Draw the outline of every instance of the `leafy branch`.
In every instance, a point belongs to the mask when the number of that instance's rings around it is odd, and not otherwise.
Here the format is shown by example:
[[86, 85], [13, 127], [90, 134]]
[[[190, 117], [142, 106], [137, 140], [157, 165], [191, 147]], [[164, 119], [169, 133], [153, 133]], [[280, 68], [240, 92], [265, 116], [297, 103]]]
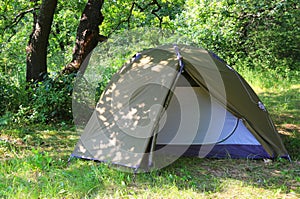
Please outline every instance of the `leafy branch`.
[[5, 26], [4, 29], [5, 30], [9, 29], [13, 27], [19, 23], [24, 17], [25, 15], [29, 13], [33, 13], [35, 11], [39, 9], [39, 7], [35, 7], [28, 9], [17, 14], [14, 18], [10, 24]]
[[152, 1], [145, 5], [144, 7], [140, 5], [136, 2], [132, 2], [127, 18], [119, 21], [119, 22], [113, 30], [108, 34], [110, 35], [114, 32], [119, 29], [119, 28], [122, 24], [127, 23], [127, 28], [130, 29], [130, 23], [133, 13], [134, 8], [136, 7], [138, 8], [140, 12], [145, 12], [152, 6], [156, 6], [156, 8], [152, 9], [150, 13], [154, 15], [159, 21], [159, 26], [161, 29], [162, 25], [163, 19], [158, 13], [161, 9], [162, 7], [157, 0], [152, 0]]

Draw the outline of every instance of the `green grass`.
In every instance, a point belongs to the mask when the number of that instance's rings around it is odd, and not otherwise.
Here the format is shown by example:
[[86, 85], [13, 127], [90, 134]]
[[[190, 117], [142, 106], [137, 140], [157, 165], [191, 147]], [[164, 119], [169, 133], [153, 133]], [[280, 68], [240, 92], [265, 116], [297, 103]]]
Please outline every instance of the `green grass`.
[[300, 198], [300, 156], [299, 152], [300, 142], [300, 119], [299, 94], [300, 84], [276, 81], [277, 85], [273, 87], [263, 86], [262, 76], [255, 76], [249, 71], [243, 74], [257, 92], [269, 111], [293, 160], [292, 164], [282, 158], [272, 162], [226, 159], [219, 160], [213, 159], [181, 158], [166, 168], [148, 173], [135, 174], [118, 171], [112, 165], [74, 159], [68, 164], [68, 159], [78, 138], [73, 126], [64, 124], [21, 126], [23, 125], [0, 126], [0, 198]]

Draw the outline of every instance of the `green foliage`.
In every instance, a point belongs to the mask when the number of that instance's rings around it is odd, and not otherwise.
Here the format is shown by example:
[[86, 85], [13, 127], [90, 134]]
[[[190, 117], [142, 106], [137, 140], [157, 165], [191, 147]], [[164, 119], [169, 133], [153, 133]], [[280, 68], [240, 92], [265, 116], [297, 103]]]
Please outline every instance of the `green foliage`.
[[49, 71], [58, 71], [62, 69], [71, 59], [73, 47], [75, 45], [76, 37], [76, 32], [80, 19], [82, 10], [83, 10], [86, 3], [85, 1], [58, 1], [57, 9], [55, 13], [49, 40], [48, 53], [48, 67]]
[[0, 76], [0, 102], [1, 100], [0, 107], [0, 116], [4, 114], [8, 111], [13, 111], [17, 109], [22, 102], [20, 101], [24, 100], [24, 92], [23, 94], [22, 89], [12, 78], [2, 75], [4, 76]]
[[14, 122], [31, 124], [30, 123], [40, 122], [45, 123], [45, 122], [70, 121], [72, 118], [71, 109], [72, 101], [71, 97], [73, 86], [74, 74], [68, 75], [63, 75], [59, 74], [52, 77], [46, 76], [44, 82], [40, 82], [36, 84], [27, 85], [29, 84], [23, 82], [22, 86], [17, 86], [11, 79], [4, 76], [0, 78], [0, 99], [3, 103], [0, 104], [1, 111], [0, 114], [1, 117], [0, 124], [6, 124]]
[[215, 51], [230, 64], [239, 67], [246, 67], [276, 70], [285, 77], [291, 70], [298, 70], [300, 67], [299, 52], [300, 34], [299, 36], [300, 26], [300, 10], [298, 1], [283, 1], [279, 0], [275, 1], [260, 1], [262, 0], [235, 2], [224, 0], [220, 1], [188, 0], [183, 14], [179, 16], [176, 26], [179, 32], [189, 37], [196, 43], [201, 45], [205, 48]]
[[[25, 82], [26, 64], [26, 46], [33, 27], [33, 13], [39, 10], [32, 11], [42, 2], [38, 0], [36, 4], [30, 1], [21, 0], [19, 1], [5, 1], [0, 1], [0, 29], [1, 33], [0, 38], [0, 97], [1, 102], [0, 109], [0, 124], [5, 124], [15, 122], [21, 123], [46, 122], [61, 120], [65, 120], [69, 121], [71, 118], [71, 97], [73, 77], [54, 75], [56, 77], [47, 77], [45, 81], [33, 87], [28, 86]], [[52, 73], [55, 71], [60, 71], [71, 59], [72, 51], [75, 41], [77, 26], [83, 9], [86, 3], [85, 1], [69, 2], [59, 2], [55, 14], [49, 39], [48, 54], [48, 71]]]
[[24, 0], [14, 1], [9, 1], [5, 0], [0, 2], [0, 60], [0, 72], [4, 73], [4, 74], [18, 78], [18, 80], [25, 79], [26, 53], [26, 46], [32, 29], [33, 19], [31, 12], [26, 12], [35, 6], [31, 1]]
[[124, 1], [105, 1], [103, 7], [102, 12], [105, 17], [103, 24], [101, 26], [101, 32], [106, 35], [109, 35], [115, 31], [130, 29], [138, 27], [157, 27], [169, 29], [173, 29], [172, 22], [176, 17], [183, 9], [184, 4], [185, 0], [160, 0], [154, 1], [150, 0], [142, 1], [122, 0]]
[[[40, 1], [35, 6], [33, 2], [25, 0], [15, 1], [5, 1], [0, 1], [0, 33], [1, 31], [0, 40], [0, 72], [1, 72], [7, 75], [16, 77], [21, 81], [25, 80], [26, 66], [26, 47], [33, 28], [33, 11], [30, 9], [38, 8]], [[51, 72], [60, 70], [71, 60], [72, 50], [75, 43], [76, 31], [83, 8], [87, 2], [84, 1], [59, 1], [55, 14], [49, 39], [48, 53], [47, 57], [48, 71]]]
[[29, 89], [29, 93], [31, 100], [29, 105], [30, 109], [29, 113], [33, 120], [39, 122], [48, 122], [52, 121], [63, 120], [67, 121], [72, 118], [71, 109], [71, 103], [72, 103], [71, 99], [72, 89], [74, 74], [70, 75], [59, 75], [52, 77], [47, 76], [43, 82], [38, 83], [38, 85]]

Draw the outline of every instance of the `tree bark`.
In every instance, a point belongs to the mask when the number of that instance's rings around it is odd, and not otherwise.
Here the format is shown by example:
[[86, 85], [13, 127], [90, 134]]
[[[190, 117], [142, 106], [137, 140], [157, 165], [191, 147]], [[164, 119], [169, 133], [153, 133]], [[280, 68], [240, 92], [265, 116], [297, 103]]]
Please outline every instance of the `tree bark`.
[[101, 12], [101, 10], [104, 0], [88, 0], [81, 17], [79, 25], [77, 31], [76, 42], [75, 46], [73, 50], [73, 54], [71, 62], [64, 68], [62, 72], [66, 74], [75, 73], [79, 70], [82, 64], [92, 50], [97, 46], [98, 42], [102, 42], [102, 41], [106, 40], [106, 37], [99, 34], [99, 26], [103, 22], [104, 18]]
[[47, 51], [48, 41], [54, 14], [57, 4], [57, 0], [43, 0], [39, 10], [39, 14], [34, 21], [34, 26], [28, 44], [26, 48], [27, 57], [26, 80], [27, 82], [34, 81], [43, 81], [43, 74], [47, 73]]

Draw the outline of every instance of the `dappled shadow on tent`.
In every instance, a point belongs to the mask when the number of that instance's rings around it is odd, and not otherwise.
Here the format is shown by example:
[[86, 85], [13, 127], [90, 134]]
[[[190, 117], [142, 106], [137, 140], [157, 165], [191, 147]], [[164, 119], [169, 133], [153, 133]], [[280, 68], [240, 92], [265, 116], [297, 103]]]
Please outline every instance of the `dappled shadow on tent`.
[[163, 107], [163, 105], [176, 77], [177, 73], [178, 61], [175, 54], [164, 50], [157, 49], [149, 54], [144, 52], [141, 59], [135, 61], [124, 66], [118, 73], [114, 75], [111, 81], [102, 95], [94, 111], [87, 124], [75, 151], [76, 156], [84, 158], [102, 161], [115, 162], [121, 165], [129, 166], [134, 168], [139, 166], [143, 159], [147, 148], [151, 145], [150, 141], [157, 126]]

